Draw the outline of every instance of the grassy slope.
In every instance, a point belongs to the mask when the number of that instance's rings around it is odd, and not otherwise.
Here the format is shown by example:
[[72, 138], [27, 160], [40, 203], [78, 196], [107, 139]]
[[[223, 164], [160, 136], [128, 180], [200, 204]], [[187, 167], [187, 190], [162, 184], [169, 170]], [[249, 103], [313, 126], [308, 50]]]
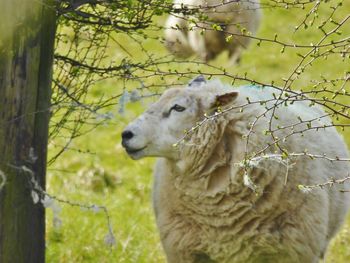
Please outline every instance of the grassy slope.
[[[143, 110], [142, 105], [129, 105], [126, 116], [121, 116], [108, 126], [102, 126], [91, 133], [75, 141], [72, 147], [93, 152], [95, 154], [83, 154], [72, 151], [65, 152], [50, 169], [48, 175], [48, 191], [60, 197], [81, 203], [92, 204], [99, 204], [107, 206], [111, 214], [112, 223], [117, 240], [117, 247], [111, 250], [105, 245], [103, 240], [107, 232], [106, 219], [101, 212], [95, 213], [64, 205], [60, 216], [63, 222], [62, 227], [56, 231], [52, 226], [52, 214], [48, 210], [47, 223], [47, 262], [164, 262], [164, 256], [161, 249], [151, 205], [152, 167], [154, 160], [146, 159], [136, 162], [129, 159], [124, 152], [120, 145], [120, 133], [123, 127], [134, 117]], [[259, 47], [253, 44], [244, 55], [241, 65], [227, 68], [229, 72], [236, 73], [248, 72], [249, 76], [268, 82], [274, 80], [281, 84], [281, 78], [288, 76], [299, 59], [290, 48], [283, 55], [279, 51], [281, 46], [264, 44]], [[295, 41], [307, 43], [318, 37], [317, 33], [310, 31], [292, 34], [294, 27], [302, 17], [300, 11], [280, 10], [264, 10], [263, 24], [259, 33], [260, 36], [273, 38], [275, 32], [280, 32], [279, 37], [286, 41]], [[304, 74], [301, 80], [295, 84], [301, 87], [310, 87], [310, 80], [319, 78], [320, 73], [330, 76], [339, 76], [344, 72], [344, 68], [350, 69], [349, 61], [338, 63], [328, 60], [321, 63], [316, 63], [312, 69]], [[346, 244], [350, 244], [349, 228], [350, 220], [335, 240], [328, 256], [328, 262], [350, 262], [350, 250]], [[111, 81], [106, 83], [91, 95], [96, 97], [102, 93], [107, 94], [119, 94], [118, 84]], [[165, 53], [164, 48], [159, 44], [149, 41], [144, 43], [151, 51]], [[213, 62], [217, 65], [227, 65], [225, 54]], [[122, 52], [118, 50], [111, 50], [111, 56], [120, 57]], [[350, 13], [350, 3], [349, 2], [342, 13]], [[347, 141], [350, 145], [350, 134], [348, 130]]]

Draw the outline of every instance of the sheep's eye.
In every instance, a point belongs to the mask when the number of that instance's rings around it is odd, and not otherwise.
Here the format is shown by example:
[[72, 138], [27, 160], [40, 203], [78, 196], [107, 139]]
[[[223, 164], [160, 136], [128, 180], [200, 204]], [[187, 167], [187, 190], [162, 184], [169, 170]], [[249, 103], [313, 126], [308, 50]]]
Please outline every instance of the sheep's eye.
[[178, 112], [183, 112], [186, 108], [181, 106], [177, 104], [175, 104], [175, 105], [171, 107], [170, 112], [173, 110], [177, 111]]

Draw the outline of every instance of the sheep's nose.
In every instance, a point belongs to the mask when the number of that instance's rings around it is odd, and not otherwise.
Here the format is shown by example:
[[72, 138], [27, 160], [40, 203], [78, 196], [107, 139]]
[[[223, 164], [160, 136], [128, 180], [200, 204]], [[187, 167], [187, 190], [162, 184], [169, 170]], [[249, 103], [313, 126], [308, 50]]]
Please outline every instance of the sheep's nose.
[[123, 140], [123, 141], [128, 140], [129, 140], [134, 136], [133, 132], [129, 131], [131, 130], [125, 130], [127, 131], [123, 131], [121, 135]]

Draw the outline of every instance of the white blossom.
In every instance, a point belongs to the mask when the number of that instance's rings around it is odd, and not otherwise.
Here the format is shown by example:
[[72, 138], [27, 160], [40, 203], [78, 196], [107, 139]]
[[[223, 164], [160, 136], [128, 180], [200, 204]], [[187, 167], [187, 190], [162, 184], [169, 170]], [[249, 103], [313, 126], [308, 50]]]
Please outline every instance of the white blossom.
[[45, 194], [43, 199], [41, 199], [41, 201], [44, 207], [52, 210], [53, 214], [53, 224], [54, 228], [60, 228], [62, 224], [62, 220], [60, 218], [61, 207], [59, 205], [55, 200], [46, 194]]
[[34, 149], [32, 146], [29, 151], [29, 160], [31, 163], [35, 163], [38, 158], [39, 157], [35, 154]]
[[256, 186], [253, 182], [249, 176], [247, 172], [245, 172], [243, 177], [243, 181], [244, 185], [248, 187], [254, 191], [255, 191], [257, 187]]
[[38, 203], [40, 199], [38, 194], [37, 193], [37, 192], [32, 190], [31, 192], [31, 196], [34, 204], [37, 204]]
[[99, 121], [110, 120], [114, 118], [114, 114], [111, 112], [107, 112], [105, 113], [101, 113], [103, 114], [97, 113], [96, 118]]
[[106, 245], [110, 246], [114, 246], [116, 244], [116, 240], [113, 233], [111, 229], [110, 229], [108, 233], [106, 235], [104, 239]]
[[119, 101], [119, 106], [118, 113], [120, 114], [124, 114], [125, 110], [125, 106], [128, 101], [129, 101], [130, 97], [130, 95], [128, 91], [124, 91], [122, 95], [120, 96]]
[[92, 205], [91, 209], [94, 213], [98, 213], [100, 211], [100, 207], [96, 205]]
[[54, 202], [54, 200], [50, 197], [48, 195], [44, 195], [44, 197], [45, 198], [41, 199], [41, 202], [45, 208], [51, 208]]
[[140, 100], [141, 98], [141, 97], [138, 91], [137, 90], [133, 90], [130, 94], [130, 102], [136, 102]]
[[24, 165], [22, 165], [21, 168], [23, 171], [28, 173], [32, 175], [33, 177], [34, 175], [33, 171], [26, 166]]
[[53, 226], [55, 229], [59, 229], [62, 225], [62, 220], [59, 218], [61, 217], [55, 216], [53, 218]]
[[298, 189], [302, 192], [306, 194], [310, 193], [312, 190], [312, 189], [313, 188], [302, 185], [298, 185]]
[[60, 205], [56, 202], [54, 201], [51, 207], [52, 211], [53, 211], [54, 215], [58, 215], [61, 211], [62, 209]]
[[1, 179], [0, 186], [0, 192], [4, 186], [6, 182], [6, 177], [4, 173], [0, 170], [0, 181]]

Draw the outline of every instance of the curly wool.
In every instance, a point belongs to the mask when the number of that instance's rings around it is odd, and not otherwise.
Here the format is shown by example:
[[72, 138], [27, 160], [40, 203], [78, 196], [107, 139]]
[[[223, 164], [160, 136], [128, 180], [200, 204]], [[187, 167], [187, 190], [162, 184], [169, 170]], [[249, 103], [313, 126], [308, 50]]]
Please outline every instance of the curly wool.
[[[350, 168], [348, 164], [343, 162], [330, 162], [323, 159], [312, 160], [307, 157], [293, 158], [294, 165], [287, 173], [284, 163], [272, 160], [261, 160], [258, 165], [249, 169], [249, 179], [259, 188], [254, 192], [244, 184], [244, 167], [237, 165], [243, 161], [246, 152], [251, 153], [256, 152], [272, 141], [271, 136], [262, 133], [269, 128], [270, 112], [256, 122], [246, 150], [246, 139], [241, 137], [249, 131], [251, 123], [270, 106], [272, 102], [264, 106], [258, 103], [252, 103], [242, 111], [232, 110], [213, 121], [205, 122], [181, 147], [181, 160], [160, 159], [155, 167], [154, 206], [163, 245], [169, 262], [287, 262], [318, 262], [324, 255], [330, 240], [335, 234], [344, 220], [349, 204], [349, 196], [340, 193], [340, 189], [349, 190], [349, 184], [335, 185], [329, 189], [316, 189], [306, 195], [299, 191], [297, 186], [301, 184], [316, 184], [332, 178], [342, 178], [346, 176]], [[308, 131], [290, 136], [281, 146], [291, 152], [303, 152], [306, 147], [310, 153], [332, 156], [348, 157], [347, 151], [344, 141], [333, 127], [316, 132]], [[273, 129], [279, 126], [286, 126], [301, 119], [314, 119], [316, 124], [320, 125], [331, 122], [328, 117], [320, 117], [326, 113], [318, 107], [311, 107], [305, 102], [296, 102], [292, 105], [277, 107], [275, 113], [279, 120], [272, 123]], [[242, 87], [238, 89], [240, 95], [231, 106], [246, 105], [247, 99], [251, 102], [273, 98], [273, 88], [264, 88]], [[202, 87], [200, 96], [206, 97], [209, 92], [218, 92], [228, 88], [209, 81], [206, 87]], [[305, 128], [305, 124], [290, 128], [281, 129], [276, 136], [282, 137]]]

